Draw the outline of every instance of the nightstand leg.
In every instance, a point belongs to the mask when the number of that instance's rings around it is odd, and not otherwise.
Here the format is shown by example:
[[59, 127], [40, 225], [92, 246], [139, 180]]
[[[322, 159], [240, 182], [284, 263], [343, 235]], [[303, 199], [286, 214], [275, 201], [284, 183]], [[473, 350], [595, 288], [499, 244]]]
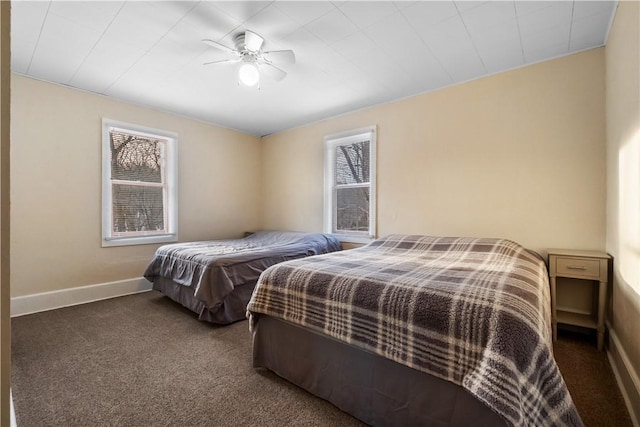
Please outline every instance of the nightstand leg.
[[556, 277], [550, 277], [551, 297], [551, 312], [552, 334], [552, 338], [554, 342], [557, 340], [557, 328], [556, 305]]
[[607, 282], [599, 282], [598, 314], [597, 335], [597, 348], [599, 351], [603, 349], [605, 326], [605, 312], [607, 293]]

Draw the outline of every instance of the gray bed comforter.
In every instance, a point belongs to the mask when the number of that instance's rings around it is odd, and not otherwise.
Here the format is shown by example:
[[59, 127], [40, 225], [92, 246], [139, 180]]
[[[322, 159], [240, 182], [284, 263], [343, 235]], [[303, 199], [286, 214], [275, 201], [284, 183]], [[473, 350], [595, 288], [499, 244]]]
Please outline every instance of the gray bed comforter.
[[203, 302], [209, 310], [215, 310], [236, 287], [256, 281], [259, 276], [266, 268], [280, 262], [340, 250], [340, 242], [332, 236], [320, 233], [310, 233], [283, 231], [260, 231], [239, 239], [191, 242], [165, 245], [158, 248], [143, 277], [152, 282], [159, 277], [163, 277], [185, 286], [194, 288], [194, 297]]
[[460, 385], [514, 426], [581, 426], [582, 423], [552, 355], [550, 319], [550, 301], [547, 271], [543, 260], [512, 241], [496, 239], [393, 235], [361, 248], [279, 264], [268, 269], [261, 275], [247, 308], [251, 326], [261, 313], [304, 326], [410, 367]]

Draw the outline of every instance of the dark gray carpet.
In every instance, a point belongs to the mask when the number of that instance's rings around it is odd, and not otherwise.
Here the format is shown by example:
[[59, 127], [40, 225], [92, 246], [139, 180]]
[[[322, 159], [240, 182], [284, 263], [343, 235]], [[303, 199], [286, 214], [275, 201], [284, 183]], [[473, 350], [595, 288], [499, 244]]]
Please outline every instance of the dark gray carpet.
[[[357, 426], [363, 424], [324, 401], [313, 396], [264, 370], [254, 370], [251, 366], [251, 341], [246, 320], [223, 328], [197, 321], [195, 315], [155, 292], [139, 294], [12, 319], [12, 388], [18, 426], [292, 426]], [[596, 352], [594, 344], [572, 338], [558, 341], [556, 356], [578, 408], [588, 427], [601, 425], [632, 426], [603, 352]]]
[[305, 392], [268, 372], [258, 372], [251, 367], [251, 344], [247, 321], [220, 327], [198, 321], [193, 314], [154, 291], [16, 318], [12, 322], [12, 389], [18, 426], [249, 426], [323, 426], [334, 425], [355, 426], [363, 424], [327, 403]]
[[597, 351], [595, 334], [589, 335], [559, 330], [558, 339], [554, 346], [554, 355], [582, 419], [587, 427], [632, 427], [632, 422], [617, 384], [605, 351]]

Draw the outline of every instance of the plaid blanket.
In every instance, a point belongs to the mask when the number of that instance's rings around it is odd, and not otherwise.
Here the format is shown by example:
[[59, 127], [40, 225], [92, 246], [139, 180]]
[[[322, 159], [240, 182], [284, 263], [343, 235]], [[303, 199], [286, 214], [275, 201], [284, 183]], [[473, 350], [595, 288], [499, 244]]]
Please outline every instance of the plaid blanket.
[[248, 307], [251, 328], [261, 313], [301, 325], [408, 366], [462, 386], [514, 426], [582, 426], [581, 421], [552, 354], [550, 326], [550, 298], [546, 265], [539, 256], [509, 240], [478, 238], [453, 238], [393, 235], [360, 248], [286, 262], [269, 268], [261, 276]]

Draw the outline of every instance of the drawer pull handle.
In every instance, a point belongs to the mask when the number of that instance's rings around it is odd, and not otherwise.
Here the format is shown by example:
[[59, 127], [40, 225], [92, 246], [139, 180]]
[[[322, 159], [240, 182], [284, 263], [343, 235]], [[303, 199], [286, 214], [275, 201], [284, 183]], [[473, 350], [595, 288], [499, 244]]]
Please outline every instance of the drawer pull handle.
[[587, 268], [583, 266], [567, 265], [567, 268], [573, 270], [578, 270], [582, 271], [587, 270]]

